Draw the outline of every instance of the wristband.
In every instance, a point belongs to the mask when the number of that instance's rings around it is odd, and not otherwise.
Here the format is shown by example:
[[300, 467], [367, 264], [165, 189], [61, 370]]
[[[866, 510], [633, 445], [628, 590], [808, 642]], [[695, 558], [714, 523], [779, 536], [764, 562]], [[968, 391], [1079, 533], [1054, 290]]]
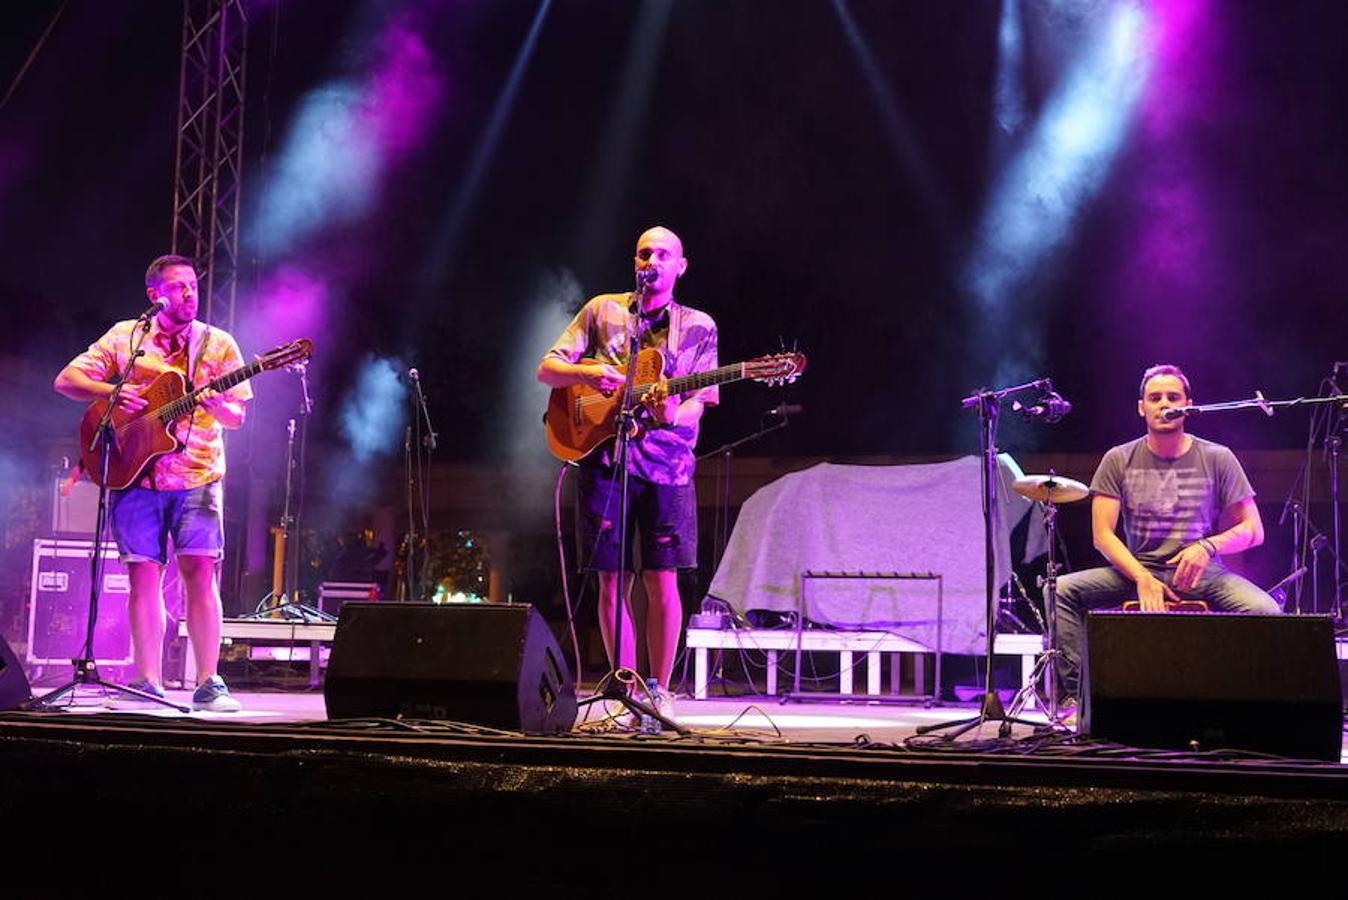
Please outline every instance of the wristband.
[[1215, 546], [1209, 538], [1200, 538], [1198, 542], [1206, 549], [1210, 556], [1210, 558], [1214, 558], [1218, 555]]

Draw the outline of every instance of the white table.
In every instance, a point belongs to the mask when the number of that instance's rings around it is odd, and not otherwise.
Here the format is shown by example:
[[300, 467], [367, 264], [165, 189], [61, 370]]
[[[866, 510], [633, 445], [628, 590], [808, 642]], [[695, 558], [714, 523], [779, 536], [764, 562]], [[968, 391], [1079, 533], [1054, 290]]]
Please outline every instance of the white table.
[[[266, 649], [270, 659], [286, 661], [308, 659], [310, 666], [310, 685], [317, 686], [320, 681], [320, 668], [327, 654], [327, 648], [322, 645], [332, 643], [336, 627], [336, 623], [310, 623], [286, 620], [225, 619], [222, 623], [221, 638], [249, 642], [250, 659], [254, 651]], [[196, 682], [195, 660], [189, 645], [184, 653], [184, 683], [190, 685]], [[188, 637], [186, 618], [179, 621], [178, 634], [180, 638]]]
[[[838, 652], [840, 657], [840, 692], [846, 694], [854, 693], [853, 671], [855, 654], [865, 654], [867, 661], [867, 695], [880, 696], [880, 665], [882, 653], [892, 653], [891, 670], [896, 673], [900, 656], [905, 653], [923, 654], [932, 652], [931, 648], [910, 639], [887, 632], [808, 630], [800, 634], [790, 629], [736, 629], [724, 630], [689, 628], [686, 633], [686, 644], [694, 654], [695, 699], [707, 699], [708, 650], [749, 650], [766, 653], [766, 694], [777, 695], [777, 657], [781, 651], [796, 651], [798, 638], [803, 651]], [[1021, 685], [1028, 682], [1038, 656], [1043, 650], [1043, 636], [1036, 634], [1000, 634], [994, 641], [994, 654], [1021, 657]], [[923, 667], [919, 664], [915, 669], [915, 690], [923, 694]], [[891, 676], [891, 684], [898, 680]]]

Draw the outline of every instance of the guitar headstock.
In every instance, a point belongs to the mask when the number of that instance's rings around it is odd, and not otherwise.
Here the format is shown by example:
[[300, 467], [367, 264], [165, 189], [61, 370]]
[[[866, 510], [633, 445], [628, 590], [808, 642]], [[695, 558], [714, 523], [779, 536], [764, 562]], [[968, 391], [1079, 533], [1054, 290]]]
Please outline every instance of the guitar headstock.
[[310, 339], [298, 339], [274, 348], [258, 356], [257, 361], [262, 371], [277, 369], [306, 360], [312, 355], [313, 345]]
[[772, 385], [779, 385], [793, 382], [805, 370], [806, 358], [804, 354], [796, 352], [784, 352], [755, 358], [744, 363], [746, 378]]

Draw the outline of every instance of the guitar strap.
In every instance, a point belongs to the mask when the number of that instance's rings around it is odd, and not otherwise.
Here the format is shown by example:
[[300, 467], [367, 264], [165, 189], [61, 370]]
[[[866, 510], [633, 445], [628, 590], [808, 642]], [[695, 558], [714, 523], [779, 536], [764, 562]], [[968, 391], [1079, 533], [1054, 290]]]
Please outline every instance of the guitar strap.
[[[195, 390], [197, 386], [197, 376], [202, 356], [210, 338], [211, 326], [207, 323], [201, 323], [203, 327], [198, 335], [194, 335], [194, 340], [198, 344], [194, 354], [192, 349], [190, 341], [187, 350], [191, 356], [187, 377], [189, 390]], [[194, 404], [188, 420], [188, 428], [186, 436], [181, 439], [182, 442], [177, 452], [184, 452], [195, 425], [197, 408]]]
[[[647, 335], [651, 336], [649, 346], [658, 348], [659, 344], [653, 339], [654, 327], [664, 317], [667, 330], [664, 345], [666, 351], [664, 355], [667, 363], [673, 367], [676, 361], [683, 315], [682, 307], [675, 301], [671, 300], [669, 304], [659, 313], [649, 318], [641, 316], [648, 323]], [[663, 372], [666, 377], [670, 377], [671, 372]]]

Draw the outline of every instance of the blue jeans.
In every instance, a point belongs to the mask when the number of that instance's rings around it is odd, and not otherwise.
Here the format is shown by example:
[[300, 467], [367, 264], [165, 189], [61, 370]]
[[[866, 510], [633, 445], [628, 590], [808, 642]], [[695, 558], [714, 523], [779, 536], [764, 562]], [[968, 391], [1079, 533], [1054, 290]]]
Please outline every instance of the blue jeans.
[[[1059, 578], [1057, 585], [1056, 626], [1059, 648], [1062, 652], [1062, 663], [1059, 667], [1060, 689], [1063, 696], [1078, 696], [1083, 619], [1086, 612], [1097, 609], [1119, 607], [1124, 601], [1137, 598], [1136, 585], [1113, 567], [1100, 567], [1067, 574]], [[1204, 600], [1214, 611], [1274, 614], [1283, 612], [1270, 595], [1251, 582], [1217, 563], [1210, 563], [1195, 587], [1185, 591], [1176, 591], [1182, 598]], [[1149, 566], [1148, 570], [1159, 580], [1170, 586], [1176, 567]]]

